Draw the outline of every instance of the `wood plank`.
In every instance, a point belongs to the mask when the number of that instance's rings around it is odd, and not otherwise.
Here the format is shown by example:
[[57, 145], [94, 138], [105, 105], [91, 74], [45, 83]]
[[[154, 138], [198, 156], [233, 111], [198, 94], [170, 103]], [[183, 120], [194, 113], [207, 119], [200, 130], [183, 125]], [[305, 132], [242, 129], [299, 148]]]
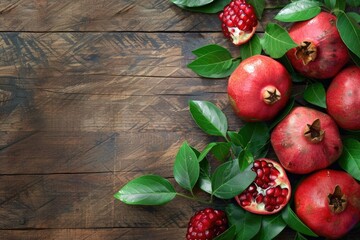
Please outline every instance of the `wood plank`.
[[185, 66], [195, 57], [190, 51], [205, 45], [216, 43], [228, 48], [236, 58], [239, 54], [239, 50], [223, 37], [221, 33], [143, 33], [128, 32], [106, 33], [0, 33], [0, 53], [2, 57], [0, 68], [0, 77], [6, 78], [13, 77], [15, 81], [20, 81], [24, 87], [32, 83], [36, 86], [48, 83], [48, 77], [59, 77], [61, 82], [71, 83], [73, 79], [68, 76], [79, 75], [84, 82], [90, 75], [121, 76], [141, 76], [164, 77], [196, 77], [198, 76]]
[[174, 239], [183, 239], [185, 235], [186, 229], [182, 228], [113, 228], [111, 229], [50, 229], [28, 230], [0, 230], [0, 238], [8, 240], [17, 240], [21, 239], [32, 240], [97, 240], [119, 240], [117, 239], [126, 240], [147, 240], [151, 239], [162, 240], [168, 240], [170, 235]]
[[163, 228], [185, 228], [188, 220], [195, 210], [205, 206], [197, 202], [178, 197], [169, 204], [158, 207], [128, 206], [115, 199], [113, 195], [124, 184], [140, 174], [126, 173], [111, 173], [97, 174], [67, 174], [45, 175], [0, 176], [0, 229], [53, 228], [96, 228], [113, 227], [148, 228], [156, 227]]
[[[145, 228], [141, 229], [137, 228], [113, 228], [111, 229], [50, 229], [28, 230], [0, 230], [0, 235], [3, 239], [12, 240], [24, 239], [29, 240], [70, 240], [68, 239], [77, 240], [113, 240], [117, 239], [126, 240], [147, 240], [151, 239], [162, 240], [168, 240], [170, 235], [172, 239], [184, 239], [186, 232], [186, 228]], [[294, 239], [295, 233], [290, 231], [289, 229], [286, 229], [275, 239], [280, 240]]]
[[[114, 0], [104, 0], [100, 1], [86, 0], [80, 0], [76, 1], [68, 0], [59, 1], [53, 0], [8, 0], [0, 2], [0, 20], [2, 23], [0, 27], [0, 31], [39, 31], [43, 32], [54, 31], [158, 31], [221, 31], [220, 22], [215, 14], [203, 14], [186, 11], [179, 8], [167, 0], [151, 0], [147, 1], [125, 0], [120, 1]], [[288, 1], [282, 0], [272, 1], [266, 0], [267, 8], [282, 5]], [[264, 15], [273, 16], [272, 9]], [[258, 28], [262, 30], [264, 25], [262, 23]], [[261, 22], [266, 23], [266, 19]]]

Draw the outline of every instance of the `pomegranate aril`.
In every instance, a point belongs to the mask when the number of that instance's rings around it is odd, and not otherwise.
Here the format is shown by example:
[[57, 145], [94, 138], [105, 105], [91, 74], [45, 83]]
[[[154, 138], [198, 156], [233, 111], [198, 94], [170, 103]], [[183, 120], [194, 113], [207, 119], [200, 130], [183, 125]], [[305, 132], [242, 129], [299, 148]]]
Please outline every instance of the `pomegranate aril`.
[[257, 169], [257, 171], [256, 172], [258, 177], [261, 178], [263, 177], [263, 170], [261, 169]]
[[271, 212], [276, 208], [272, 205], [265, 205], [265, 210]]
[[241, 201], [241, 204], [244, 208], [244, 206], [248, 206], [252, 203], [249, 201]]
[[274, 194], [275, 190], [274, 188], [268, 188], [270, 189], [266, 190], [266, 195], [268, 196], [272, 196]]
[[274, 191], [274, 197], [277, 197], [281, 195], [282, 191], [280, 187], [276, 187]]
[[280, 196], [276, 198], [276, 204], [282, 204], [284, 202], [285, 198], [282, 196]]
[[253, 165], [254, 168], [259, 168], [261, 165], [262, 164], [258, 161], [255, 161]]
[[256, 197], [255, 201], [258, 203], [261, 203], [262, 202], [264, 197], [262, 196], [264, 195], [260, 194]]
[[282, 194], [281, 195], [285, 197], [287, 197], [289, 190], [287, 188], [283, 188], [282, 190]]
[[264, 174], [267, 175], [270, 173], [270, 168], [266, 167], [264, 167], [263, 170]]
[[261, 162], [261, 167], [263, 167], [263, 168], [267, 166], [267, 162], [263, 160]]

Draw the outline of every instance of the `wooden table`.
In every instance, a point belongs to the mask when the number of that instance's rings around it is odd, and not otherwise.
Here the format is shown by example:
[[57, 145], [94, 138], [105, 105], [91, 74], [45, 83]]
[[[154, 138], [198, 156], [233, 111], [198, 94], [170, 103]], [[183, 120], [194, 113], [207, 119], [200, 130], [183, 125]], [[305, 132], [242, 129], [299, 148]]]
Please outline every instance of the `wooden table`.
[[[243, 124], [234, 114], [228, 103], [226, 92], [227, 79], [210, 80], [199, 77], [185, 66], [194, 58], [191, 51], [206, 44], [215, 43], [222, 45], [238, 55], [238, 50], [223, 38], [217, 16], [184, 11], [166, 0], [137, 1], [133, 0], [8, 0], [0, 2], [0, 105], [0, 239], [59, 239], [63, 240], [74, 239], [184, 239], [188, 220], [193, 213], [204, 206], [199, 203], [179, 198], [162, 207], [144, 207], [128, 206], [114, 199], [113, 195], [128, 181], [138, 176], [148, 173], [158, 174], [172, 180], [172, 168], [176, 153], [183, 140], [200, 149], [213, 139], [202, 132], [192, 120], [188, 110], [188, 100], [205, 100], [213, 102], [225, 112], [229, 120], [229, 129], [238, 130]], [[266, 22], [270, 21], [277, 10], [271, 8], [288, 1], [267, 1], [267, 9], [258, 30], [263, 31]], [[280, 238], [287, 239], [295, 235], [289, 230], [285, 230]]]

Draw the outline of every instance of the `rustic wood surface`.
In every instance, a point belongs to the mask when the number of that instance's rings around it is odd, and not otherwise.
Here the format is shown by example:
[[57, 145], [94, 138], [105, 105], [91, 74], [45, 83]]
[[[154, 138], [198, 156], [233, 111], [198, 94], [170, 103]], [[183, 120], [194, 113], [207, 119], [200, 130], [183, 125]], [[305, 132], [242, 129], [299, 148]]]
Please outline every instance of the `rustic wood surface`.
[[[185, 66], [194, 58], [191, 51], [206, 44], [219, 43], [238, 55], [238, 50], [222, 37], [218, 16], [185, 11], [165, 0], [138, 1], [134, 0], [0, 0], [0, 191], [0, 239], [61, 239], [104, 239], [184, 239], [187, 223], [191, 215], [205, 205], [179, 198], [162, 207], [142, 207], [128, 206], [114, 199], [113, 194], [129, 180], [146, 173], [156, 173], [172, 180], [172, 168], [176, 152], [184, 140], [201, 149], [212, 139], [197, 128], [188, 112], [188, 101], [192, 99], [212, 101], [228, 115], [230, 130], [238, 130], [243, 124], [234, 114], [228, 103], [226, 92], [226, 79], [211, 80], [200, 78]], [[268, 0], [263, 19], [257, 31], [262, 32], [267, 22], [271, 21], [277, 8], [287, 2], [283, 0], [273, 1]], [[294, 233], [287, 228], [277, 239], [289, 239], [294, 237]]]

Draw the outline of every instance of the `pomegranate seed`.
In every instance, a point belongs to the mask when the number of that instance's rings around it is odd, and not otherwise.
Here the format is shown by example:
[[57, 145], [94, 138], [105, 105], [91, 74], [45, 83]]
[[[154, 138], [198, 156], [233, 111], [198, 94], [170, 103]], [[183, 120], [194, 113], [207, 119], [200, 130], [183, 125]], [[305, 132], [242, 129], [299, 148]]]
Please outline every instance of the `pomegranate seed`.
[[263, 160], [261, 162], [261, 167], [266, 167], [267, 166], [267, 162]]
[[275, 190], [274, 188], [268, 188], [270, 189], [266, 190], [266, 195], [271, 196], [274, 194]]
[[251, 203], [252, 202], [246, 201], [242, 201], [241, 204], [243, 206], [249, 206]]
[[276, 187], [274, 193], [274, 197], [277, 197], [281, 195], [282, 191], [280, 187]]
[[258, 161], [255, 161], [253, 165], [254, 168], [259, 168], [261, 165], [262, 164]]
[[280, 196], [276, 198], [276, 204], [282, 204], [285, 200], [286, 199], [282, 196]]
[[282, 190], [282, 194], [281, 195], [285, 197], [288, 195], [288, 191], [290, 191], [286, 188], [285, 188], [283, 189]]
[[255, 198], [257, 199], [255, 199], [257, 203], [261, 203], [262, 202], [264, 197], [262, 196], [264, 195], [260, 194]]
[[258, 177], [261, 178], [263, 177], [263, 170], [261, 169], [257, 169], [257, 171], [256, 172]]
[[265, 196], [263, 200], [264, 204], [270, 204], [271, 200], [272, 199], [268, 196]]
[[264, 167], [263, 170], [264, 174], [267, 175], [270, 173], [270, 168], [266, 167]]
[[251, 184], [247, 190], [247, 191], [252, 193], [253, 192], [256, 190], [256, 186], [253, 184]]
[[270, 211], [268, 212], [272, 212], [273, 211], [275, 207], [271, 205], [265, 205], [265, 210]]

